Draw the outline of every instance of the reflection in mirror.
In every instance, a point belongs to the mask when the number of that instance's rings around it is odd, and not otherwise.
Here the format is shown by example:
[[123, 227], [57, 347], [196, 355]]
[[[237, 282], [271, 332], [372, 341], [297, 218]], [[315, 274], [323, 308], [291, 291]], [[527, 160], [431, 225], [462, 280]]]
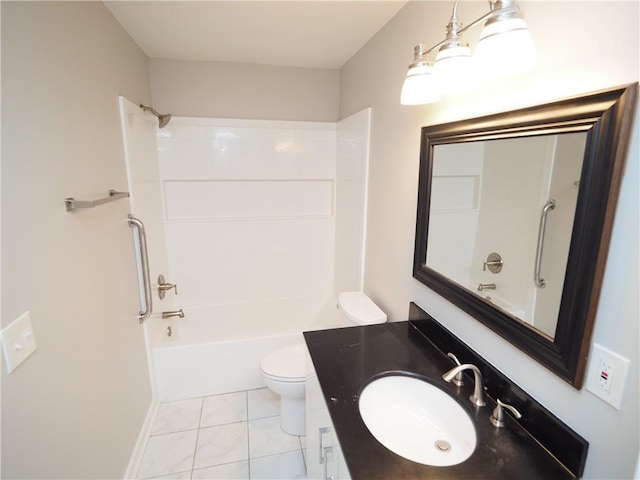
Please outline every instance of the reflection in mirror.
[[[550, 337], [554, 337], [556, 328], [578, 193], [586, 138], [586, 132], [571, 133], [440, 145], [434, 147], [429, 235], [428, 239], [426, 265]], [[488, 257], [494, 252], [498, 254], [500, 268], [490, 268], [492, 264]]]
[[422, 128], [413, 274], [416, 279], [516, 346], [578, 389], [582, 385], [600, 293], [619, 188], [627, 152], [638, 87], [637, 83], [542, 105]]

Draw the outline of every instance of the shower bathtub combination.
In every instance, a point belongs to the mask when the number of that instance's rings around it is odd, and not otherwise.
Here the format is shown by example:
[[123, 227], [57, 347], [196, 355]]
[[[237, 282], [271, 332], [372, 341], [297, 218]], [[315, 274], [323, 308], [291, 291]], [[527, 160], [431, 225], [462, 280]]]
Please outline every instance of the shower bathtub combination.
[[144, 322], [148, 353], [156, 400], [162, 402], [265, 387], [260, 371], [261, 358], [278, 348], [302, 342], [302, 331], [341, 326], [334, 291], [362, 291], [366, 193], [371, 112], [369, 108], [338, 122], [312, 122], [174, 117], [121, 98], [121, 113], [132, 213], [145, 221], [149, 274], [140, 276], [141, 291], [148, 293], [144, 277], [152, 280], [153, 312]]

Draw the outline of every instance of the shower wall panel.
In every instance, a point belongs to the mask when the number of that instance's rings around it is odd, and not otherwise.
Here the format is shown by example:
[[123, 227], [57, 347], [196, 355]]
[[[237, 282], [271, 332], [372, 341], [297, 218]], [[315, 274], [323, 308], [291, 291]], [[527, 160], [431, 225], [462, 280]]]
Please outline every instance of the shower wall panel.
[[[146, 232], [150, 280], [155, 284], [159, 275], [168, 273], [162, 194], [157, 154], [157, 131], [158, 119], [150, 113], [146, 113], [136, 104], [123, 97], [119, 98], [123, 134], [124, 152], [130, 196], [131, 213], [143, 221]], [[160, 312], [173, 310], [175, 297], [167, 294], [162, 300], [154, 290], [152, 298], [152, 313], [159, 316]], [[143, 323], [147, 343], [152, 342], [161, 334], [162, 323], [150, 320]], [[138, 268], [138, 280], [141, 306], [146, 304], [142, 293], [144, 289], [141, 273]], [[148, 354], [148, 360], [153, 371], [152, 357]], [[140, 262], [139, 254], [135, 261]]]
[[[220, 334], [218, 340], [240, 338], [256, 333], [273, 335], [300, 331], [308, 326], [332, 293], [334, 245], [334, 185], [336, 150], [336, 124], [330, 123], [174, 118], [169, 126], [160, 131], [158, 140], [161, 184], [163, 189], [166, 240], [171, 280], [180, 286], [176, 304], [185, 311], [185, 321], [210, 322]], [[248, 309], [261, 314], [246, 317], [235, 313]], [[300, 305], [299, 314], [291, 313], [290, 304]]]
[[336, 160], [335, 217], [336, 229], [334, 271], [334, 291], [337, 296], [342, 291], [362, 290], [363, 286], [367, 190], [371, 117], [371, 109], [367, 108], [340, 121], [337, 125], [337, 156]]
[[454, 145], [439, 145], [435, 148], [437, 160], [433, 167], [432, 191], [429, 218], [430, 226], [426, 264], [440, 273], [457, 280], [461, 285], [472, 287], [473, 269], [480, 269], [482, 264], [474, 264], [472, 260], [478, 225], [479, 205], [479, 185], [482, 175], [484, 147], [480, 142]]

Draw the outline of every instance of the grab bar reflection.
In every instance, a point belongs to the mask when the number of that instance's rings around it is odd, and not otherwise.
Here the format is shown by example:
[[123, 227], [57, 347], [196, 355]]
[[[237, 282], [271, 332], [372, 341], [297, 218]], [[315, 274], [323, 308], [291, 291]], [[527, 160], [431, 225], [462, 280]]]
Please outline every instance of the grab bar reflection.
[[548, 212], [556, 207], [556, 202], [553, 200], [549, 200], [543, 207], [540, 219], [537, 244], [534, 272], [534, 283], [539, 288], [543, 288], [547, 285], [545, 281], [541, 276], [541, 269], [542, 257]]
[[144, 296], [144, 306], [141, 305], [141, 309], [137, 317], [141, 324], [151, 314], [152, 308], [152, 296], [147, 249], [146, 234], [142, 221], [134, 217], [130, 214], [128, 217], [128, 223], [131, 228], [136, 228], [138, 233], [138, 242], [143, 284]]

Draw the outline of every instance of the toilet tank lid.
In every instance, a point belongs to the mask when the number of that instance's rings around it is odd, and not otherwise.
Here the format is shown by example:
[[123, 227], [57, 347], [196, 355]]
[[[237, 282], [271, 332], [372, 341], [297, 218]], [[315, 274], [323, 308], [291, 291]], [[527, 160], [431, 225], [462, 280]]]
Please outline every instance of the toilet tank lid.
[[341, 309], [348, 319], [359, 325], [367, 325], [387, 322], [387, 316], [367, 295], [362, 292], [344, 292], [339, 295], [338, 302]]

